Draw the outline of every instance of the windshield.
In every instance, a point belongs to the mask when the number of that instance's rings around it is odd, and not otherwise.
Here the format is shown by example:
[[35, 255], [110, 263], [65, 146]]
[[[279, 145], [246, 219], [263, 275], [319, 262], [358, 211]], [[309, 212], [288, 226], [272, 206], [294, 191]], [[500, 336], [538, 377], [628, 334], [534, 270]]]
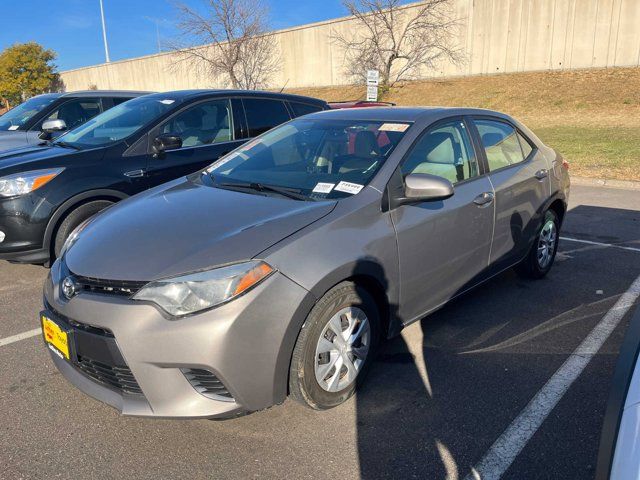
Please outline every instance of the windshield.
[[34, 97], [17, 106], [0, 116], [0, 131], [8, 131], [17, 130], [24, 125], [37, 114], [57, 99], [59, 95], [43, 95], [41, 96]]
[[308, 199], [335, 199], [357, 194], [373, 177], [389, 156], [409, 127], [409, 123], [395, 123], [371, 121], [356, 121], [301, 118], [277, 128], [248, 143], [212, 165], [206, 172], [213, 177], [215, 186], [225, 188], [243, 185], [261, 193], [268, 190], [264, 186], [286, 188], [303, 195]]
[[173, 99], [164, 99], [155, 95], [151, 97], [140, 97], [120, 104], [95, 117], [86, 123], [70, 131], [60, 138], [59, 142], [79, 148], [89, 148], [107, 146], [115, 143], [130, 136], [154, 120], [175, 107], [177, 101]]

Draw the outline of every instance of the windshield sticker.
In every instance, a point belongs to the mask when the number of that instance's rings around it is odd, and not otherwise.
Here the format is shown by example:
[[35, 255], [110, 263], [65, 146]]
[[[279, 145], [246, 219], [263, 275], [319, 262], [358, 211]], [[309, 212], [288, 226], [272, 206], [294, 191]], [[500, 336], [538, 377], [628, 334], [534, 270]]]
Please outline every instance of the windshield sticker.
[[13, 125], [9, 127], [8, 130], [12, 131], [15, 130], [16, 130], [20, 127], [17, 125]]
[[163, 99], [165, 100], [160, 100], [160, 103], [167, 105], [170, 105], [174, 103], [175, 101], [176, 100], [167, 99]]
[[336, 191], [340, 191], [352, 194], [356, 194], [360, 192], [364, 187], [363, 185], [349, 182], [341, 181], [335, 188]]
[[313, 188], [312, 192], [317, 193], [330, 193], [336, 185], [333, 183], [324, 183], [320, 182]]
[[385, 123], [380, 126], [379, 131], [405, 132], [408, 129], [410, 125], [409, 124], [397, 123]]

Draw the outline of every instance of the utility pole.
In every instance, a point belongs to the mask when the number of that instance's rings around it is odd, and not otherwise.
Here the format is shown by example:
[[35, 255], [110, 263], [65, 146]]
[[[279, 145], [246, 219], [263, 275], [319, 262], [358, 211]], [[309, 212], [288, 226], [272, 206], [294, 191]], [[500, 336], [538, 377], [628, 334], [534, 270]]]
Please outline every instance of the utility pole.
[[100, 0], [100, 7], [101, 15], [102, 27], [103, 37], [105, 52], [106, 62], [109, 63], [110, 59], [107, 39], [104, 13], [103, 4], [103, 0]]

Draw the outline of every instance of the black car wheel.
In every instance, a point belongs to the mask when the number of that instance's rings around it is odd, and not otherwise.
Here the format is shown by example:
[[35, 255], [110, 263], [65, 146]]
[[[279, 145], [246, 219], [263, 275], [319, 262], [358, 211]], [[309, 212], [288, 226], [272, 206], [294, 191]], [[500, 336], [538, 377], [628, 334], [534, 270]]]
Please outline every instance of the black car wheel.
[[53, 247], [54, 260], [59, 256], [65, 241], [73, 231], [77, 227], [83, 222], [107, 207], [114, 203], [107, 200], [95, 200], [82, 205], [71, 212], [67, 215], [59, 226], [56, 232]]

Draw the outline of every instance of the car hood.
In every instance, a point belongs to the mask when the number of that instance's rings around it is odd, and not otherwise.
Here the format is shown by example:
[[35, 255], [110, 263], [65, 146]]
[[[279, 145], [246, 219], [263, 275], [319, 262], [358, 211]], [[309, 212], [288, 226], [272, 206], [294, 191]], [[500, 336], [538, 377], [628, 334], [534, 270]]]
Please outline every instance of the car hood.
[[29, 143], [27, 132], [23, 131], [0, 131], [0, 152], [9, 149], [14, 148], [25, 145]]
[[44, 159], [48, 159], [65, 155], [72, 153], [77, 153], [77, 151], [61, 147], [46, 145], [40, 145], [38, 146], [27, 146], [0, 151], [0, 169], [3, 168], [24, 165], [28, 169], [28, 164], [37, 161]]
[[161, 186], [113, 206], [89, 223], [65, 257], [66, 266], [76, 275], [109, 280], [148, 281], [169, 277], [253, 258], [272, 245], [333, 211], [336, 202], [306, 202], [277, 197], [257, 195], [215, 188], [185, 179], [181, 179]]

